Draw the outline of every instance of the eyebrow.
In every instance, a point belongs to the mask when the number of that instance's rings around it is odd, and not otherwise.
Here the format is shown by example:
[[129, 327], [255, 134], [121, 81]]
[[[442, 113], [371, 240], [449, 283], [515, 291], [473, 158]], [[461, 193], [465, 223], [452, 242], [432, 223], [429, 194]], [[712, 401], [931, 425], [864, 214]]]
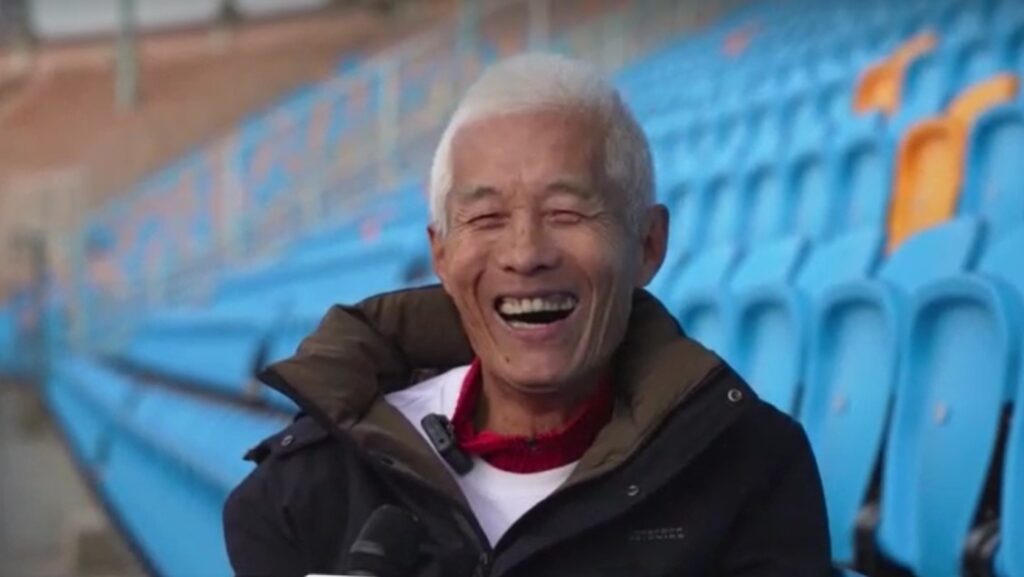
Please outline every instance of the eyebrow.
[[[583, 180], [570, 177], [555, 179], [544, 187], [546, 194], [569, 194], [585, 200], [591, 200], [596, 194], [590, 185]], [[485, 185], [479, 185], [456, 190], [452, 192], [460, 201], [473, 202], [500, 195], [498, 189]]]
[[460, 200], [472, 202], [499, 195], [499, 191], [493, 187], [482, 185], [484, 186], [477, 186], [456, 190], [455, 194]]
[[595, 196], [595, 192], [588, 182], [574, 178], [561, 178], [553, 181], [544, 188], [550, 194], [568, 194], [579, 197], [584, 200], [590, 200]]

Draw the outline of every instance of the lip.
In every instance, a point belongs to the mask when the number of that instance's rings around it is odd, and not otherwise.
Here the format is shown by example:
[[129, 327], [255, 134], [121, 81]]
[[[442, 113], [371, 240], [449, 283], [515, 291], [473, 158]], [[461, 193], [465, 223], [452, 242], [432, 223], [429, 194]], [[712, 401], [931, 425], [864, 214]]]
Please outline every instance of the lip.
[[561, 336], [568, 324], [577, 314], [581, 308], [578, 304], [567, 317], [554, 322], [534, 327], [515, 327], [509, 324], [497, 311], [492, 309], [492, 313], [498, 324], [514, 338], [522, 342], [531, 343], [540, 343], [549, 342], [555, 340]]

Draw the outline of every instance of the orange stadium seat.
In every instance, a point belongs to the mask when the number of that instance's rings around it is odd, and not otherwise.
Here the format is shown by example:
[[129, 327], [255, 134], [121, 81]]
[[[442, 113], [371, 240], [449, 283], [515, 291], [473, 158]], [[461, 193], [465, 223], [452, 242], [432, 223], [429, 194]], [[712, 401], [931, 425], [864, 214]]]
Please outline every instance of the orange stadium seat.
[[854, 100], [854, 110], [859, 113], [865, 113], [876, 110], [881, 111], [888, 116], [892, 116], [899, 108], [901, 100], [902, 84], [908, 66], [919, 57], [934, 50], [938, 42], [937, 36], [932, 31], [926, 31], [912, 38], [897, 48], [891, 56], [867, 69], [863, 74], [857, 85]]
[[910, 129], [900, 146], [894, 192], [889, 217], [889, 235], [887, 247], [889, 253], [912, 234], [945, 221], [955, 213], [963, 180], [967, 142], [971, 126], [983, 112], [1013, 99], [1017, 94], [1019, 82], [1015, 75], [1001, 74], [966, 89], [950, 105], [944, 116], [923, 121]]
[[969, 126], [984, 112], [996, 106], [1013, 100], [1019, 92], [1019, 79], [1015, 74], [1003, 73], [976, 84], [968, 88], [951, 103], [948, 110], [948, 115], [959, 120]]

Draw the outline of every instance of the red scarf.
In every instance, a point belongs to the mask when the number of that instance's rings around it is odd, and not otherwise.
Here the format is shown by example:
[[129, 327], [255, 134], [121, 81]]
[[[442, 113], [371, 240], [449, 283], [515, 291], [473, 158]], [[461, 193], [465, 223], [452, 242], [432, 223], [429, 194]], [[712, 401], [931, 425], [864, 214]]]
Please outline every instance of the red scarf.
[[533, 473], [553, 469], [578, 461], [593, 442], [599, 432], [611, 419], [613, 407], [612, 387], [607, 380], [602, 380], [597, 389], [576, 411], [565, 425], [558, 429], [546, 432], [534, 438], [523, 436], [505, 436], [486, 430], [477, 432], [473, 419], [482, 388], [479, 359], [475, 359], [466, 374], [451, 422], [458, 445], [467, 453], [479, 456], [496, 468], [512, 473]]

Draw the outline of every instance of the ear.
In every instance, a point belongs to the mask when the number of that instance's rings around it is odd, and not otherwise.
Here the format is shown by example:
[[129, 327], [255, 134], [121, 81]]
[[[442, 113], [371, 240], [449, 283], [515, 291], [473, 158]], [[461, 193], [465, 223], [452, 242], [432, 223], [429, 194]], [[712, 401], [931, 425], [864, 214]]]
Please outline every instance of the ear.
[[435, 274], [440, 280], [443, 286], [445, 285], [446, 257], [443, 236], [433, 225], [428, 225], [427, 230], [430, 247], [433, 269]]
[[652, 280], [663, 264], [667, 251], [669, 224], [669, 213], [667, 207], [659, 204], [652, 207], [647, 211], [645, 228], [641, 239], [642, 245], [642, 258], [639, 269], [636, 284], [638, 288], [645, 286]]

